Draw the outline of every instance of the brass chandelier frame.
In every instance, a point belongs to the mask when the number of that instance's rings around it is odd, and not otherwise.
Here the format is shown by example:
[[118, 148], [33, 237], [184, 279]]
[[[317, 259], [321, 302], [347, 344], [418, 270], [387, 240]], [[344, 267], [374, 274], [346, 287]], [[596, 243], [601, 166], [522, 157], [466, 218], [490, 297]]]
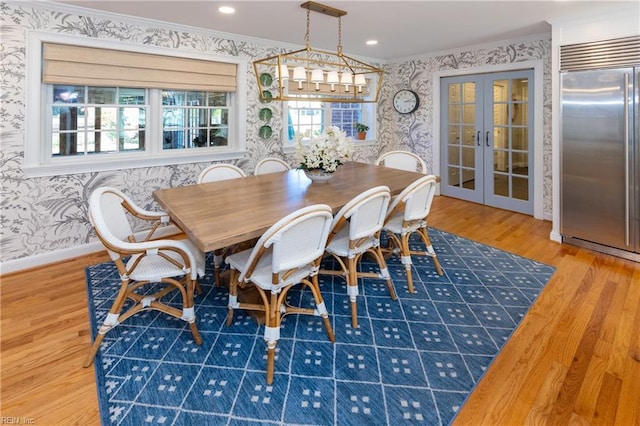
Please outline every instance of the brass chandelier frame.
[[[347, 12], [311, 1], [307, 1], [299, 6], [307, 10], [305, 48], [253, 61], [261, 101], [298, 101], [302, 100], [344, 103], [373, 103], [378, 101], [383, 81], [383, 73], [381, 69], [344, 54], [342, 50], [342, 33], [341, 19]], [[317, 12], [338, 18], [338, 43], [336, 52], [315, 49], [310, 46], [310, 11]], [[322, 80], [318, 79], [321, 72], [317, 70], [322, 70]], [[304, 68], [304, 79], [300, 72]]]

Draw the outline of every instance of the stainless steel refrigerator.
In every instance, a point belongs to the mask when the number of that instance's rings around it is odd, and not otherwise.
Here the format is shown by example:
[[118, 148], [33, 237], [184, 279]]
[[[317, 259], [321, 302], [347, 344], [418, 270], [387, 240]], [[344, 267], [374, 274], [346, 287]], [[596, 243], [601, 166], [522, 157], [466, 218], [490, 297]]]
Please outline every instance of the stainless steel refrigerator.
[[561, 48], [561, 203], [560, 226], [563, 242], [582, 246], [640, 262], [640, 147], [639, 134], [640, 36], [603, 42], [566, 46]]

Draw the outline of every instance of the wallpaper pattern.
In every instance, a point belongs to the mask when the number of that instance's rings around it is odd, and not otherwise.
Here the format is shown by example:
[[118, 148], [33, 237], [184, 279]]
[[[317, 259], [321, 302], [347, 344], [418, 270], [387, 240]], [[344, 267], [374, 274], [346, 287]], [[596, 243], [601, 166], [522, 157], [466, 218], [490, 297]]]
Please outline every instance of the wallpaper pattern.
[[[0, 66], [2, 70], [0, 117], [0, 163], [2, 184], [0, 195], [0, 262], [7, 262], [94, 242], [96, 238], [87, 219], [87, 197], [97, 186], [108, 185], [123, 189], [137, 203], [147, 209], [158, 209], [151, 195], [155, 189], [194, 183], [197, 175], [208, 163], [166, 166], [37, 178], [27, 178], [22, 171], [25, 129], [25, 96], [24, 92], [26, 55], [25, 42], [27, 29], [177, 49], [258, 59], [285, 49], [259, 45], [243, 41], [216, 37], [201, 31], [185, 32], [169, 28], [139, 25], [135, 20], [121, 21], [86, 15], [76, 15], [50, 9], [52, 5], [36, 6], [2, 1], [0, 8], [2, 43], [0, 50]], [[373, 161], [381, 152], [398, 148], [411, 150], [421, 155], [432, 169], [432, 76], [435, 71], [540, 59], [544, 59], [546, 71], [550, 68], [550, 39], [544, 39], [474, 51], [415, 59], [384, 65], [385, 81], [378, 107], [377, 141], [373, 145], [360, 147], [354, 156], [357, 161]], [[266, 156], [279, 156], [292, 163], [292, 158], [283, 155], [279, 138], [282, 121], [278, 103], [272, 103], [274, 136], [268, 139], [258, 138], [258, 129], [262, 124], [258, 118], [258, 111], [263, 106], [259, 101], [252, 67], [248, 67], [247, 144], [248, 155], [235, 163], [248, 173], [252, 172], [256, 162]], [[550, 79], [545, 70], [544, 92], [545, 106], [545, 177], [544, 212], [550, 215], [551, 208], [550, 97]], [[396, 90], [409, 87], [418, 92], [421, 99], [419, 111], [401, 117], [394, 111], [390, 100]]]

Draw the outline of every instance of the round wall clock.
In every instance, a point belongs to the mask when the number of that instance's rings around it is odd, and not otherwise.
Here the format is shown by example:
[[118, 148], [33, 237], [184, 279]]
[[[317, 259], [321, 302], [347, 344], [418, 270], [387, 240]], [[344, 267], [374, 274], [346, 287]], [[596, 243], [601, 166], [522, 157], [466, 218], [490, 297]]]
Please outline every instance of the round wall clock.
[[407, 89], [402, 89], [395, 94], [393, 98], [393, 104], [396, 111], [403, 114], [412, 113], [418, 108], [419, 104], [419, 98], [417, 93], [411, 90]]

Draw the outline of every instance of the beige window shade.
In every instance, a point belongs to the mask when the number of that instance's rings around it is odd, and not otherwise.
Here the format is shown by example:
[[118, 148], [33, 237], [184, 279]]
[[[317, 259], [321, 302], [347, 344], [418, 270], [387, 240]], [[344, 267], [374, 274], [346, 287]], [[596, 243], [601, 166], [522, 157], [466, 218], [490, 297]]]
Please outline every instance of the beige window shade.
[[49, 43], [43, 43], [43, 69], [42, 82], [49, 84], [65, 84], [122, 87], [219, 91], [232, 92], [236, 90], [237, 64], [195, 59], [90, 47]]

